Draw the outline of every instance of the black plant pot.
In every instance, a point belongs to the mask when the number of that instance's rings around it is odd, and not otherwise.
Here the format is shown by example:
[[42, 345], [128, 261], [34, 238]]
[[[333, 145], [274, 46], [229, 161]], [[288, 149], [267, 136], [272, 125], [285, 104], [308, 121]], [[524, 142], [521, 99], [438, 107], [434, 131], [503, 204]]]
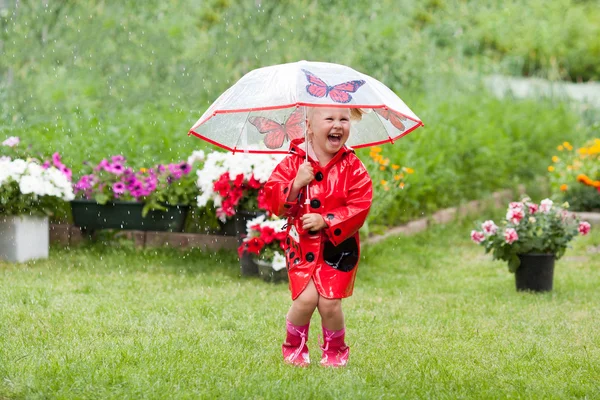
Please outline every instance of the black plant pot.
[[[247, 234], [246, 227], [247, 222], [265, 213], [261, 211], [250, 211], [240, 210], [234, 216], [236, 237], [238, 237], [238, 244], [242, 243]], [[257, 276], [259, 272], [258, 266], [254, 260], [252, 255], [248, 253], [243, 253], [240, 259], [241, 276]]]
[[100, 229], [117, 229], [151, 231], [167, 231], [180, 232], [183, 230], [184, 224], [189, 208], [188, 206], [169, 206], [166, 211], [150, 210], [145, 217], [142, 217], [142, 210], [145, 204], [137, 202], [119, 202], [109, 203], [102, 205], [90, 200], [72, 200], [71, 205], [74, 225], [79, 227], [88, 232]]
[[521, 291], [525, 291], [542, 292], [551, 291], [553, 287], [553, 276], [555, 260], [554, 254], [526, 254], [518, 256], [521, 263], [515, 273], [516, 290]]

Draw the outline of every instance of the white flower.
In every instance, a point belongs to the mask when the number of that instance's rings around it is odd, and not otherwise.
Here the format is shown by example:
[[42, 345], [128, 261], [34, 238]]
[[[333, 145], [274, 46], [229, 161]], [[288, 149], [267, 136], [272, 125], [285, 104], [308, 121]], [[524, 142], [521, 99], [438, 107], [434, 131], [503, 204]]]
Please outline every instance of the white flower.
[[552, 207], [553, 205], [553, 201], [547, 198], [547, 199], [542, 200], [540, 204], [540, 211], [544, 213], [548, 213]]
[[194, 163], [198, 162], [203, 162], [205, 159], [205, 155], [204, 151], [200, 150], [196, 150], [198, 151], [193, 151], [192, 155], [188, 157], [187, 163], [190, 165], [196, 164]]
[[3, 147], [4, 146], [13, 147], [19, 144], [20, 143], [20, 139], [18, 137], [12, 136], [2, 142]]
[[71, 184], [68, 179], [61, 171], [54, 167], [44, 169], [36, 161], [26, 161], [21, 159], [17, 159], [12, 161], [0, 161], [0, 186], [9, 181], [17, 182], [19, 189], [22, 194], [32, 194], [37, 197], [46, 196], [58, 197], [63, 200], [69, 201], [75, 198]]
[[272, 262], [272, 266], [275, 271], [279, 271], [285, 268], [286, 268], [286, 260], [284, 256], [279, 252], [275, 252], [274, 257]]

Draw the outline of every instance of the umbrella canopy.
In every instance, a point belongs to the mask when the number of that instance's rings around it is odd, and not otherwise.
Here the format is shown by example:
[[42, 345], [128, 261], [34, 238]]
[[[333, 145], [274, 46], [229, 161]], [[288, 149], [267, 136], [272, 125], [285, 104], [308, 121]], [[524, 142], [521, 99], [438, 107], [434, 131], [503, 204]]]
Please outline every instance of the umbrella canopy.
[[306, 107], [332, 107], [361, 108], [365, 113], [362, 119], [353, 125], [346, 145], [356, 148], [394, 141], [423, 125], [421, 121], [394, 92], [376, 79], [343, 65], [319, 62], [301, 61], [297, 62], [266, 67], [254, 70], [245, 75], [218, 98], [206, 111], [188, 133], [233, 152], [240, 151], [254, 153], [287, 153], [291, 140], [303, 136], [305, 131]]

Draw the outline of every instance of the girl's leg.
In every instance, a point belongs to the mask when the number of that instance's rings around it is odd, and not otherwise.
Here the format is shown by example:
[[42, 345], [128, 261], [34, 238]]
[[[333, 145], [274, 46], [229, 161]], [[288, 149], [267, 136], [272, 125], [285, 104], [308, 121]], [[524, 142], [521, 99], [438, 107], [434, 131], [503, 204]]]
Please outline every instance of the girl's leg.
[[319, 302], [319, 295], [312, 278], [305, 289], [293, 302], [287, 314], [287, 320], [293, 324], [299, 326], [303, 326], [309, 323], [312, 315]]
[[308, 331], [311, 317], [318, 303], [319, 296], [313, 281], [311, 280], [304, 291], [294, 300], [287, 315], [286, 328], [286, 339], [282, 346], [282, 352], [285, 361], [294, 365], [301, 366], [307, 366], [310, 362], [307, 344], [308, 336]]
[[318, 302], [318, 310], [320, 314], [322, 320], [322, 324], [324, 328], [335, 331], [340, 330], [344, 328], [344, 315], [342, 309], [342, 299], [328, 299], [323, 297], [319, 297]]
[[322, 320], [324, 344], [322, 348], [323, 352], [321, 364], [325, 366], [332, 366], [336, 367], [346, 365], [349, 355], [349, 348], [345, 343], [345, 334], [344, 317], [342, 309], [342, 303], [341, 299], [328, 299], [321, 297], [319, 298], [318, 309]]

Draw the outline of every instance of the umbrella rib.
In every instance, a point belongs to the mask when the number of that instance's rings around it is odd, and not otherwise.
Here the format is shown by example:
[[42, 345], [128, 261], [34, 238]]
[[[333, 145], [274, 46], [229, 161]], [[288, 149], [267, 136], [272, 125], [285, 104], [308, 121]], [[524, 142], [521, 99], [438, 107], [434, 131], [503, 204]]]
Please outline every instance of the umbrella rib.
[[[244, 127], [248, 126], [247, 125], [250, 113], [251, 112], [247, 112], [246, 118], [243, 125], [242, 124], [241, 132], [236, 143], [236, 144], [233, 149], [233, 154], [235, 154], [237, 149], [237, 146], [241, 140], [241, 138], [244, 132]], [[247, 127], [246, 129], [246, 137], [247, 135]], [[246, 153], [248, 150], [249, 149], [245, 149]]]

